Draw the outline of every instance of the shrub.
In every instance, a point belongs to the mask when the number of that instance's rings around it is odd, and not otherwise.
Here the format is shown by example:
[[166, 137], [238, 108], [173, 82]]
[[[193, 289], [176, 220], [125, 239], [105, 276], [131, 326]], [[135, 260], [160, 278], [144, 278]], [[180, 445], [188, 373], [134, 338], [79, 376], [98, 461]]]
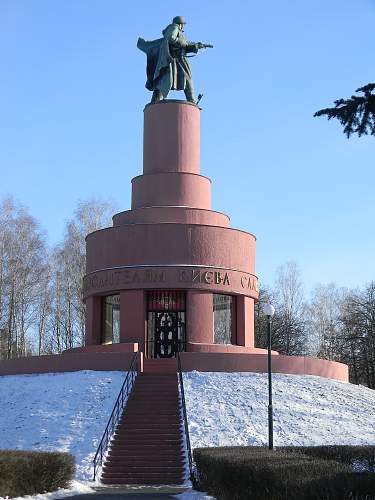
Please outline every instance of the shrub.
[[360, 446], [338, 445], [333, 445], [329, 446], [320, 446], [298, 447], [287, 447], [277, 448], [281, 451], [292, 452], [297, 452], [321, 458], [338, 461], [346, 464], [358, 471], [358, 469], [361, 471], [375, 472], [375, 446]]
[[62, 488], [68, 487], [75, 470], [74, 460], [73, 456], [67, 453], [8, 450], [0, 450], [0, 497], [15, 497], [53, 491]]
[[337, 461], [324, 459], [319, 457], [289, 450], [271, 451], [266, 448], [256, 447], [217, 448], [194, 449], [194, 457], [198, 471], [196, 481], [199, 488], [208, 491], [220, 500], [240, 500], [244, 499], [259, 500], [316, 500], [321, 499], [328, 500], [338, 500], [362, 498], [370, 499], [374, 497], [368, 495], [375, 493], [375, 475], [353, 473], [349, 465]]

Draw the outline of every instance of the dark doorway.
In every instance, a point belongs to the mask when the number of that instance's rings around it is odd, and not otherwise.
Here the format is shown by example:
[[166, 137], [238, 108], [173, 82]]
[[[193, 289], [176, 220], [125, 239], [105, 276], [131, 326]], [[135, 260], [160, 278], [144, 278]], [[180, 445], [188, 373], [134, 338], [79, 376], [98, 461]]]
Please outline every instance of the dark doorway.
[[185, 345], [186, 341], [185, 332], [185, 293], [180, 291], [153, 291], [148, 293], [148, 337], [147, 342], [146, 357], [157, 358], [171, 358], [176, 356], [177, 352], [185, 351]]

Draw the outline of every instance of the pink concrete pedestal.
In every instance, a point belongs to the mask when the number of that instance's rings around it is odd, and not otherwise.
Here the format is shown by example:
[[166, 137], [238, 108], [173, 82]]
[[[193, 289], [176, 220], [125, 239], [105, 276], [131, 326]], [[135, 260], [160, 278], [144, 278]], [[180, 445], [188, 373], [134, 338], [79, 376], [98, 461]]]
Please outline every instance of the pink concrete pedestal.
[[[131, 209], [114, 215], [112, 227], [93, 232], [87, 236], [87, 273], [84, 279], [84, 298], [86, 305], [86, 347], [72, 350], [64, 355], [0, 362], [0, 374], [74, 370], [81, 368], [127, 370], [132, 354], [139, 349], [152, 358], [152, 350], [148, 349], [150, 335], [156, 332], [153, 323], [156, 314], [152, 304], [162, 303], [161, 294], [168, 293], [171, 301], [180, 304], [179, 336], [184, 328], [184, 343], [179, 345], [184, 370], [221, 371], [266, 371], [266, 351], [254, 346], [254, 302], [258, 300], [258, 280], [255, 274], [255, 235], [230, 227], [229, 216], [211, 209], [211, 180], [200, 174], [200, 108], [185, 101], [166, 100], [144, 107], [143, 174], [132, 179], [132, 194]], [[348, 380], [347, 365], [310, 358], [280, 356], [274, 351], [273, 368], [279, 373], [312, 374], [342, 380]], [[226, 344], [216, 342], [223, 340], [214, 335], [215, 324], [213, 307], [214, 297], [221, 300], [219, 296], [230, 297], [230, 325], [227, 329]], [[108, 317], [108, 300], [113, 300], [117, 300], [113, 310], [119, 315], [119, 321]], [[112, 338], [120, 342], [104, 345], [109, 322], [112, 326]], [[157, 362], [159, 356], [147, 362]]]
[[212, 352], [227, 352], [228, 346], [214, 343], [213, 324], [213, 294], [232, 295], [235, 299], [236, 324], [231, 343], [254, 350], [254, 302], [258, 297], [258, 281], [255, 275], [255, 238], [252, 234], [229, 227], [229, 216], [211, 210], [211, 180], [200, 174], [200, 107], [184, 101], [167, 101], [145, 106], [144, 115], [143, 174], [132, 179], [132, 209], [113, 216], [113, 227], [91, 233], [87, 237], [87, 274], [84, 281], [84, 297], [87, 304], [87, 345], [98, 343], [98, 322], [100, 322], [96, 298], [120, 293], [121, 342], [140, 342], [147, 340], [147, 292], [158, 290], [184, 291], [186, 298], [186, 349], [199, 350], [200, 344], [205, 353], [212, 346]]
[[[186, 345], [181, 355], [187, 370], [193, 369], [221, 371], [225, 370], [266, 371], [266, 350], [254, 347], [254, 303], [258, 298], [258, 282], [255, 272], [255, 237], [247, 232], [230, 228], [228, 215], [211, 210], [211, 180], [200, 174], [200, 107], [184, 101], [167, 100], [145, 106], [144, 115], [143, 174], [132, 179], [132, 196], [131, 209], [113, 216], [113, 227], [91, 233], [87, 237], [87, 274], [84, 281], [84, 296], [87, 307], [87, 346], [100, 345], [102, 320], [100, 305], [103, 295], [120, 294], [120, 345], [138, 343], [141, 349], [149, 334], [148, 291], [184, 291], [185, 297]], [[305, 358], [280, 356], [274, 351], [276, 371], [287, 373], [307, 373], [347, 380], [347, 367], [338, 363]], [[214, 337], [213, 294], [231, 295], [235, 303], [235, 320], [230, 344], [217, 344]]]

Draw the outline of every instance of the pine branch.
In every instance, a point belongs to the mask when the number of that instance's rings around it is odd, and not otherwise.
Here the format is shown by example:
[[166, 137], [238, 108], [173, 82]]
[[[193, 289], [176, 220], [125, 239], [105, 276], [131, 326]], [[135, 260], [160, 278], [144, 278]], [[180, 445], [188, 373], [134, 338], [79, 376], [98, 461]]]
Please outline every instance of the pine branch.
[[353, 134], [358, 134], [359, 137], [369, 134], [375, 136], [375, 94], [371, 92], [375, 91], [375, 83], [371, 83], [359, 88], [354, 92], [364, 94], [360, 96], [352, 95], [350, 99], [339, 99], [334, 101], [335, 107], [331, 108], [327, 108], [317, 111], [313, 117], [327, 116], [328, 120], [334, 118], [338, 119], [343, 127], [343, 131], [348, 138]]

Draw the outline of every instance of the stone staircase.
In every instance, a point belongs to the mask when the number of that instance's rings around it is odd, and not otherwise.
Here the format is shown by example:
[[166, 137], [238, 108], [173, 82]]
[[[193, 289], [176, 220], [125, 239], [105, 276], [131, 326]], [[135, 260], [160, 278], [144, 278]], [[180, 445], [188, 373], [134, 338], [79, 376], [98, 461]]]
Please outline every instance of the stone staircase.
[[145, 364], [145, 372], [138, 375], [133, 389], [112, 440], [102, 472], [101, 481], [105, 484], [183, 484], [185, 477], [185, 459], [177, 375], [173, 368], [175, 360], [149, 360], [157, 363]]

